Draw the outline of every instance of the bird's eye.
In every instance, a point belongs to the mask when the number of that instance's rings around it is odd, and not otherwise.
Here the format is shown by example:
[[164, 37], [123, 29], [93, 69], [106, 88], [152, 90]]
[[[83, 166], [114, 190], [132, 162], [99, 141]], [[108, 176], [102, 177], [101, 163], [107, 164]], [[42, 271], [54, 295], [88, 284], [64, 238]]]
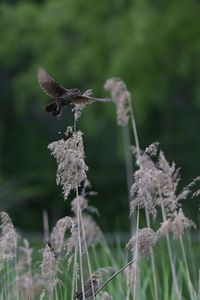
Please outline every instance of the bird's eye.
[[79, 92], [79, 89], [75, 88], [74, 89], [73, 88], [74, 92]]

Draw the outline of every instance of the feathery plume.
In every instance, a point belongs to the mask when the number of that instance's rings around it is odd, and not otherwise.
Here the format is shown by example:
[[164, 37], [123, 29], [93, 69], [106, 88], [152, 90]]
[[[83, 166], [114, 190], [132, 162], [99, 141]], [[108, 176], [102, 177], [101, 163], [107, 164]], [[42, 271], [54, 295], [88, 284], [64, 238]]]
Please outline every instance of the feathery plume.
[[130, 107], [129, 104], [131, 100], [130, 92], [128, 91], [126, 86], [124, 82], [121, 79], [117, 78], [112, 78], [107, 80], [104, 86], [105, 90], [109, 91], [111, 94], [113, 100], [116, 105], [117, 109], [117, 121], [118, 125], [123, 126], [127, 125], [127, 124], [129, 120]]
[[2, 268], [2, 265], [3, 261], [12, 259], [16, 256], [16, 252], [17, 246], [18, 236], [16, 232], [12, 222], [9, 216], [6, 212], [2, 212], [1, 211], [0, 216], [2, 222], [1, 226], [2, 234], [0, 241], [0, 252], [1, 252], [0, 256], [1, 262], [0, 264]]
[[165, 236], [170, 232], [174, 233], [173, 234], [174, 239], [180, 239], [183, 234], [185, 229], [187, 228], [191, 228], [192, 227], [196, 229], [196, 224], [191, 220], [185, 216], [181, 208], [177, 211], [168, 219], [161, 224], [161, 226], [158, 231], [159, 236]]
[[154, 164], [150, 157], [143, 153], [140, 157], [140, 158], [137, 162], [139, 166], [139, 168], [134, 174], [134, 181], [130, 191], [131, 196], [132, 200], [130, 204], [131, 212], [132, 213], [134, 213], [137, 207], [147, 209], [148, 213], [152, 215], [155, 217], [157, 212], [156, 211], [156, 205], [158, 204], [156, 200], [157, 190], [157, 185], [158, 179], [160, 176], [161, 171], [157, 169]]
[[[64, 246], [66, 249], [66, 256], [68, 259], [68, 265], [70, 265], [73, 259], [75, 251], [76, 246], [77, 248], [78, 236], [78, 227], [73, 221], [73, 226], [71, 227], [70, 232], [71, 233], [70, 237], [66, 239]], [[78, 269], [78, 266], [77, 267]]]
[[128, 249], [132, 250], [132, 251], [134, 254], [136, 250], [136, 246], [137, 244], [138, 253], [140, 256], [147, 257], [147, 258], [150, 256], [152, 248], [154, 247], [157, 241], [157, 233], [152, 230], [153, 229], [147, 228], [141, 228], [143, 229], [139, 229], [137, 233], [131, 238], [127, 245]]
[[33, 250], [34, 249], [30, 248], [29, 241], [26, 239], [23, 240], [23, 245], [19, 247], [19, 256], [16, 267], [17, 270], [19, 275], [16, 280], [15, 285], [16, 285], [16, 289], [19, 289], [19, 295], [25, 300], [31, 300], [35, 299], [35, 297], [36, 291], [39, 286], [37, 283], [36, 278], [33, 277], [32, 270], [32, 254]]
[[[140, 156], [137, 161], [139, 168], [134, 174], [134, 182], [131, 188], [130, 192], [132, 199], [131, 204], [130, 202], [131, 213], [134, 213], [137, 207], [146, 209], [148, 213], [155, 217], [157, 212], [156, 210], [156, 206], [159, 205], [164, 207], [166, 215], [170, 220], [174, 218], [177, 211], [181, 206], [181, 201], [187, 199], [197, 181], [199, 181], [199, 177], [196, 178], [178, 194], [177, 189], [180, 179], [179, 168], [177, 169], [174, 162], [170, 165], [166, 159], [164, 154], [161, 150], [159, 153], [158, 158], [155, 162], [151, 159], [157, 156], [158, 152], [158, 143], [153, 143], [143, 152], [141, 152]], [[162, 234], [163, 230], [167, 230], [167, 225], [165, 221], [160, 229], [159, 234]]]
[[180, 239], [180, 238], [183, 234], [184, 233], [184, 229], [193, 227], [196, 228], [196, 226], [194, 222], [185, 216], [182, 210], [183, 209], [179, 209], [178, 213], [177, 211], [174, 218], [172, 222], [171, 223], [171, 230], [173, 234], [175, 240], [176, 239]]
[[57, 272], [58, 272], [58, 268], [57, 261], [55, 255], [48, 244], [47, 244], [44, 249], [43, 252], [43, 258], [41, 266], [41, 272], [42, 272], [41, 276], [43, 280], [45, 287], [48, 291], [51, 294], [58, 283]]
[[80, 195], [80, 196], [75, 197], [71, 203], [71, 210], [76, 216], [77, 212], [77, 208], [79, 207], [81, 211], [82, 212], [87, 211], [92, 213], [96, 213], [97, 215], [99, 214], [97, 209], [94, 207], [89, 205], [88, 202], [88, 201], [84, 196]]
[[18, 263], [18, 269], [21, 270], [26, 270], [27, 268], [30, 269], [32, 265], [32, 254], [33, 250], [34, 249], [30, 248], [29, 241], [26, 239], [24, 239], [23, 242], [23, 246], [19, 246], [21, 247], [19, 248], [22, 255], [21, 255], [19, 260]]
[[138, 266], [137, 262], [134, 262], [128, 266], [123, 272], [126, 280], [127, 285], [129, 290], [133, 290], [134, 286], [134, 282], [136, 278], [137, 280], [136, 273], [138, 274], [140, 270], [139, 269], [139, 264]]
[[61, 218], [63, 219], [58, 220], [52, 231], [50, 238], [50, 242], [51, 248], [54, 252], [56, 256], [57, 257], [60, 253], [63, 247], [64, 243], [64, 239], [66, 230], [69, 229], [73, 226], [73, 220], [69, 217], [65, 216], [67, 217]]
[[93, 218], [89, 215], [84, 214], [82, 218], [83, 223], [82, 225], [84, 229], [86, 241], [88, 247], [93, 246], [97, 244], [101, 241], [102, 241], [103, 235], [103, 234], [100, 228]]
[[164, 236], [166, 236], [170, 231], [171, 226], [171, 222], [170, 219], [165, 220], [164, 222], [162, 222], [160, 227], [158, 231], [158, 235], [159, 237]]
[[[93, 246], [101, 242], [103, 238], [103, 234], [100, 228], [93, 218], [89, 215], [87, 214], [83, 214], [82, 217], [81, 229], [80, 234], [82, 255], [86, 250], [85, 248], [87, 244], [87, 247]], [[71, 258], [70, 256], [70, 262], [73, 256], [73, 250], [76, 246], [76, 244], [78, 237], [78, 231], [77, 218], [76, 216], [73, 220], [75, 225], [71, 232], [71, 236], [67, 239], [65, 245], [67, 250], [67, 254], [65, 255], [69, 256], [71, 252], [72, 256]], [[84, 236], [83, 233], [83, 229], [84, 231]]]
[[65, 201], [66, 200], [71, 190], [75, 189], [76, 187], [80, 185], [82, 181], [86, 180], [86, 172], [88, 168], [84, 160], [85, 157], [84, 152], [83, 140], [81, 131], [72, 132], [71, 126], [66, 132], [66, 136], [68, 136], [70, 132], [72, 137], [68, 137], [67, 140], [62, 139], [52, 143], [47, 146], [51, 151], [52, 155], [56, 158], [58, 166], [57, 169], [57, 180], [56, 178], [57, 185], [62, 185], [64, 197]]
[[81, 212], [82, 212], [88, 209], [88, 201], [85, 197], [81, 196], [78, 196], [74, 198], [71, 203], [71, 210], [76, 216], [78, 207], [80, 208]]
[[23, 298], [21, 299], [27, 300], [31, 300], [35, 299], [35, 293], [36, 295], [35, 287], [35, 283], [32, 275], [31, 272], [27, 272], [25, 273], [24, 273], [20, 276], [19, 277], [17, 281], [17, 286], [19, 290], [19, 295]]

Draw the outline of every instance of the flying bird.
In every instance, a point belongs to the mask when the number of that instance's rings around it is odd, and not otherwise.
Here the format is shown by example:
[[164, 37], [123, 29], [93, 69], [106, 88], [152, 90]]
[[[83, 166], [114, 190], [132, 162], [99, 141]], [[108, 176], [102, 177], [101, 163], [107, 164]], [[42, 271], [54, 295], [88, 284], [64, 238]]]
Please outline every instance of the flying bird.
[[[98, 276], [94, 275], [93, 274], [92, 278], [87, 280], [84, 285], [84, 289], [85, 299], [92, 299], [94, 294], [95, 296], [98, 290], [100, 286], [100, 280]], [[82, 288], [80, 288], [77, 292], [75, 296], [75, 299], [82, 300], [83, 298]]]
[[49, 104], [45, 106], [45, 110], [53, 116], [58, 118], [61, 116], [62, 112], [62, 108], [70, 104], [74, 105], [79, 104], [88, 104], [94, 102], [107, 102], [111, 101], [111, 99], [101, 98], [96, 98], [91, 96], [92, 92], [92, 90], [87, 90], [86, 92], [82, 93], [79, 89], [75, 88], [71, 89], [67, 89], [62, 86], [56, 81], [42, 68], [41, 67], [38, 71], [37, 76], [39, 84], [42, 90], [50, 97], [54, 99], [54, 101]]

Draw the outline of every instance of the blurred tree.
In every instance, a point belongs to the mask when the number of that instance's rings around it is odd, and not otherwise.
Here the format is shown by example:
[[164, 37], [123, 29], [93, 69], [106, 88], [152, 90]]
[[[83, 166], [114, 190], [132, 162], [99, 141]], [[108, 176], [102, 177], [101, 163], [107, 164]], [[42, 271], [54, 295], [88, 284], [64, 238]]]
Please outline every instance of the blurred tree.
[[[143, 0], [131, 1], [76, 1], [72, 0], [26, 1], [2, 1], [0, 5], [0, 31], [2, 39], [0, 47], [0, 85], [1, 89], [0, 130], [0, 160], [1, 174], [4, 183], [18, 182], [18, 196], [22, 194], [21, 201], [14, 201], [15, 197], [7, 195], [7, 207], [13, 210], [14, 216], [18, 216], [17, 224], [36, 228], [43, 209], [47, 207], [51, 215], [60, 214], [66, 205], [58, 196], [61, 190], [55, 187], [55, 175], [56, 165], [45, 146], [54, 139], [59, 138], [58, 131], [63, 131], [73, 118], [68, 110], [62, 121], [57, 122], [43, 112], [42, 105], [50, 100], [40, 91], [36, 78], [37, 66], [43, 66], [59, 81], [66, 87], [78, 87], [83, 90], [92, 87], [96, 96], [105, 96], [102, 86], [108, 77], [119, 76], [125, 81], [133, 96], [133, 103], [143, 148], [156, 139], [161, 142], [161, 147], [167, 152], [169, 159], [177, 161], [178, 165], [183, 165], [186, 182], [199, 173], [198, 161], [200, 146], [197, 131], [200, 112], [200, 53], [200, 22], [199, 18], [200, 8], [199, 1], [176, 0], [167, 2]], [[89, 175], [94, 187], [100, 194], [94, 202], [102, 214], [104, 225], [112, 229], [119, 220], [118, 216], [120, 212], [121, 220], [119, 226], [126, 227], [128, 223], [126, 217], [128, 208], [123, 160], [123, 149], [121, 143], [121, 132], [116, 128], [113, 105], [94, 105], [86, 108], [79, 125], [84, 132], [87, 161], [90, 168]], [[26, 225], [30, 216], [37, 216], [31, 224]], [[110, 200], [111, 205], [105, 207], [105, 196]], [[21, 207], [24, 211], [27, 218], [21, 218]], [[116, 217], [109, 221], [110, 212]]]

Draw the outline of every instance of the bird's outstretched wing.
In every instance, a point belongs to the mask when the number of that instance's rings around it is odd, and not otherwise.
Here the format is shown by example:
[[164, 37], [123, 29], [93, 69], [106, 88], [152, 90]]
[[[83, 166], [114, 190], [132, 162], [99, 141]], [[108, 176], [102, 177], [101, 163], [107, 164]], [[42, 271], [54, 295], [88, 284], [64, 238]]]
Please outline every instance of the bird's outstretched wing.
[[58, 84], [43, 68], [40, 68], [38, 71], [37, 76], [39, 84], [42, 90], [49, 96], [53, 98], [58, 99], [62, 94], [66, 92], [66, 89]]

